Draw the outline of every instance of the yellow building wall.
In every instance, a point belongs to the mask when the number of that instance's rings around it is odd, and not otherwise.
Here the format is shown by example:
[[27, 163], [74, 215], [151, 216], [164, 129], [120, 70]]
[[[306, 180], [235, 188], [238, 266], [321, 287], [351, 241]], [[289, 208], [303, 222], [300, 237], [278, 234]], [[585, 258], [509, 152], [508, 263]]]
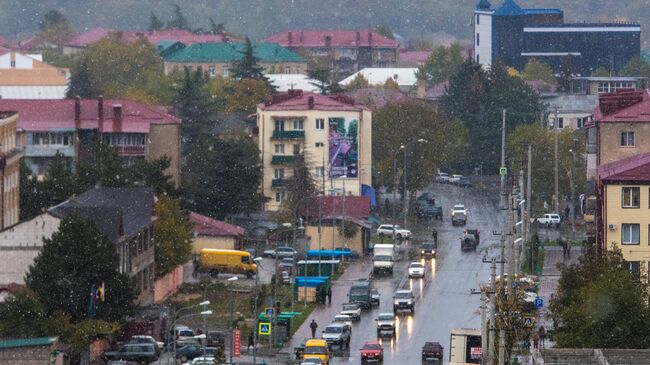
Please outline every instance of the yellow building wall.
[[[263, 111], [258, 108], [258, 119], [259, 133], [258, 138], [259, 148], [262, 154], [263, 173], [262, 190], [263, 194], [271, 199], [263, 205], [265, 211], [278, 211], [281, 204], [275, 200], [276, 193], [284, 190], [271, 187], [275, 168], [285, 168], [285, 179], [291, 176], [291, 165], [272, 165], [271, 161], [275, 151], [275, 144], [284, 144], [284, 155], [293, 155], [293, 144], [300, 144], [300, 150], [304, 152], [307, 162], [318, 189], [328, 195], [334, 190], [340, 193], [344, 187], [347, 195], [357, 196], [361, 194], [361, 184], [371, 185], [372, 131], [372, 116], [370, 111], [365, 110], [361, 112], [351, 111], [334, 111], [312, 110], [288, 111]], [[344, 117], [355, 118], [359, 121], [359, 167], [358, 178], [345, 178], [329, 179], [327, 168], [329, 164], [328, 140], [329, 132], [328, 118]], [[271, 139], [274, 128], [274, 119], [287, 119], [300, 118], [304, 120], [305, 139], [277, 140]], [[325, 119], [325, 129], [316, 129], [316, 119]], [[325, 177], [317, 176], [317, 170], [321, 167], [325, 167]], [[292, 131], [293, 125], [289, 121], [285, 126], [285, 131]], [[315, 147], [317, 143], [322, 144], [321, 147]]]
[[192, 244], [192, 254], [198, 255], [202, 249], [206, 248], [213, 249], [232, 249], [230, 250], [238, 249], [237, 245], [237, 241], [235, 237], [229, 236], [221, 236], [217, 237], [207, 236], [198, 236], [193, 239]]
[[[643, 153], [650, 152], [650, 123], [598, 123], [599, 133], [599, 165], [605, 164]], [[621, 146], [621, 133], [624, 132], [634, 132], [635, 136], [635, 146]]]
[[[320, 250], [331, 250], [340, 247], [347, 247], [351, 250], [356, 252], [361, 255], [364, 253], [363, 248], [362, 231], [361, 227], [358, 227], [358, 231], [355, 237], [348, 239], [342, 236], [338, 231], [338, 227], [325, 226], [321, 228]], [[314, 250], [319, 250], [319, 241], [318, 226], [305, 226], [305, 235], [310, 238], [309, 241], [310, 242], [309, 249]]]
[[[607, 249], [611, 249], [616, 245], [622, 252], [624, 259], [628, 261], [639, 261], [643, 264], [647, 265], [650, 260], [650, 242], [649, 238], [650, 212], [650, 185], [614, 185], [608, 184], [604, 186], [605, 206], [605, 217], [603, 230]], [[640, 208], [622, 208], [622, 187], [640, 187]], [[637, 245], [622, 245], [622, 224], [628, 224], [639, 224], [640, 228], [640, 243]], [[609, 225], [614, 224], [615, 228], [610, 230]]]
[[[207, 73], [211, 67], [214, 68], [214, 75], [210, 76], [221, 76], [226, 78], [229, 77], [232, 67], [232, 63], [216, 63], [208, 62], [204, 63], [196, 62], [188, 62], [184, 63], [180, 62], [164, 62], [164, 71], [167, 75], [175, 71], [182, 71], [186, 66], [191, 70], [200, 68]], [[305, 74], [307, 71], [307, 62], [280, 62], [276, 63], [260, 62], [258, 66], [262, 67], [265, 73], [269, 73], [270, 70], [274, 70], [274, 73], [297, 74]]]

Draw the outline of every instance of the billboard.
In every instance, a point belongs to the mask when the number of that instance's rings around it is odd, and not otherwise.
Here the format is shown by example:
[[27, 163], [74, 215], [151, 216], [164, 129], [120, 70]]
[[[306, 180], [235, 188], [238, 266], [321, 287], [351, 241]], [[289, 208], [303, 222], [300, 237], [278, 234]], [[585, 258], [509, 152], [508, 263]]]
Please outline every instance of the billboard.
[[338, 178], [343, 176], [350, 177], [358, 177], [358, 120], [355, 118], [328, 118], [329, 130], [329, 178]]

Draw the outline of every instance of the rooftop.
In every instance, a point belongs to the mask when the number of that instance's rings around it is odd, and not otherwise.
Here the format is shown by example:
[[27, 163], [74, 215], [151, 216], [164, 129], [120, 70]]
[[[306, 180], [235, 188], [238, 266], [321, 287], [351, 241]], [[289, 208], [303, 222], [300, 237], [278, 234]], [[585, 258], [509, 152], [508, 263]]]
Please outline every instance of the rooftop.
[[224, 42], [239, 42], [239, 39], [230, 37], [226, 34], [194, 34], [186, 30], [169, 29], [150, 32], [138, 31], [125, 31], [108, 28], [95, 28], [77, 35], [67, 42], [66, 46], [82, 48], [98, 41], [112, 34], [125, 41], [130, 42], [134, 41], [141, 37], [145, 38], [151, 45], [156, 45], [162, 41], [170, 41], [179, 42], [188, 45], [205, 42], [219, 43]]
[[189, 220], [194, 225], [193, 232], [196, 237], [197, 235], [204, 236], [234, 236], [239, 237], [244, 236], [245, 232], [244, 228], [235, 225], [229, 224], [223, 221], [211, 218], [194, 212], [190, 212]]
[[[164, 57], [164, 62], [211, 62], [228, 63], [241, 60], [245, 51], [245, 45], [242, 43], [197, 43], [178, 50]], [[292, 62], [306, 62], [300, 55], [274, 43], [254, 43], [253, 50], [254, 55], [260, 62], [267, 63]]]
[[598, 95], [576, 94], [561, 94], [554, 97], [546, 99], [546, 103], [552, 107], [557, 106], [560, 111], [564, 113], [573, 112], [587, 112], [592, 113], [598, 105], [599, 101]]
[[286, 92], [291, 89], [298, 89], [303, 90], [309, 92], [317, 92], [321, 90], [317, 87], [319, 86], [313, 85], [318, 83], [318, 81], [311, 79], [306, 75], [302, 74], [266, 74], [267, 77], [271, 83], [271, 84], [275, 86], [278, 92]]
[[392, 39], [371, 31], [365, 30], [291, 30], [279, 33], [264, 39], [261, 41], [276, 43], [285, 47], [312, 47], [310, 48], [323, 47], [351, 48], [362, 47], [376, 47], [397, 48], [399, 44], [396, 40]]
[[339, 82], [340, 85], [346, 86], [354, 80], [359, 73], [367, 80], [370, 85], [383, 85], [389, 78], [395, 81], [400, 86], [412, 86], [417, 84], [417, 78], [416, 76], [417, 68], [365, 68], [351, 75]]
[[56, 337], [40, 337], [38, 338], [16, 339], [4, 340], [0, 340], [0, 349], [4, 349], [21, 347], [48, 346], [53, 344], [59, 339]]
[[501, 6], [494, 11], [493, 15], [498, 16], [520, 16], [525, 14], [521, 7], [513, 0], [505, 0]]
[[[17, 127], [22, 130], [35, 131], [48, 131], [56, 129], [75, 129], [75, 99], [47, 99], [39, 100], [17, 99], [0, 99], [0, 110], [20, 112], [20, 116]], [[111, 99], [103, 99], [103, 110], [104, 122], [101, 129], [105, 132], [115, 132], [115, 126], [112, 122], [113, 114], [113, 106], [122, 105], [122, 120], [121, 131], [133, 133], [149, 133], [151, 124], [181, 124], [180, 119], [160, 111], [155, 108], [131, 100]], [[99, 101], [94, 99], [82, 99], [80, 103], [80, 129], [99, 129]]]
[[357, 112], [368, 109], [362, 106], [357, 106], [352, 98], [342, 95], [322, 95], [317, 93], [305, 92], [295, 89], [283, 94], [273, 94], [273, 100], [264, 103], [258, 104], [258, 109], [266, 111], [312, 110], [343, 111], [352, 111]]
[[599, 104], [594, 113], [594, 119], [597, 123], [628, 122], [639, 122], [650, 123], [650, 95], [648, 90], [639, 91], [630, 89], [620, 89], [616, 92], [612, 93], [604, 93], [599, 95]]
[[617, 27], [635, 27], [640, 28], [640, 24], [634, 23], [583, 23], [580, 22], [576, 23], [563, 23], [555, 24], [557, 23], [549, 24], [527, 24], [525, 28], [547, 28], [551, 27], [556, 28], [574, 28], [578, 27], [582, 28], [586, 28]]
[[598, 179], [606, 182], [627, 181], [650, 181], [650, 152], [637, 155], [617, 161], [601, 165], [598, 168]]
[[410, 63], [417, 64], [425, 62], [432, 52], [430, 51], [411, 51], [400, 49], [398, 54], [398, 58], [399, 62], [404, 63]]

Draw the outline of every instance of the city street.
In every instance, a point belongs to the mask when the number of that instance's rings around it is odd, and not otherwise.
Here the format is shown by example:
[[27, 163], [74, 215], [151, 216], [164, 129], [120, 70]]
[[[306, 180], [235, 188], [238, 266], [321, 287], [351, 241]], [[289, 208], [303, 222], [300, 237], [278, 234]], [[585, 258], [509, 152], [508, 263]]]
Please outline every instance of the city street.
[[[402, 257], [392, 277], [388, 276], [373, 278], [373, 285], [380, 291], [381, 297], [380, 307], [363, 313], [361, 321], [353, 324], [350, 352], [337, 350], [332, 364], [360, 363], [359, 350], [366, 341], [377, 340], [375, 320], [379, 312], [392, 312], [392, 296], [395, 290], [405, 288], [412, 289], [417, 298], [414, 317], [406, 312], [399, 314], [396, 338], [385, 337], [381, 339], [385, 353], [385, 364], [408, 364], [420, 362], [421, 348], [425, 341], [439, 341], [445, 349], [443, 361], [448, 362], [450, 332], [452, 328], [480, 328], [479, 304], [481, 296], [470, 293], [471, 289], [479, 289], [479, 283], [489, 280], [489, 264], [483, 263], [482, 258], [486, 249], [489, 256], [497, 254], [498, 237], [492, 235], [492, 230], [501, 230], [503, 219], [498, 207], [498, 191], [482, 191], [437, 184], [430, 189], [436, 196], [437, 204], [442, 204], [445, 215], [443, 221], [433, 221], [410, 226], [415, 236], [412, 242], [401, 247]], [[438, 258], [426, 263], [427, 271], [425, 279], [408, 279], [406, 271], [409, 245], [418, 245], [424, 240], [429, 240], [434, 227], [438, 232]], [[481, 233], [481, 242], [478, 252], [460, 252], [460, 238], [465, 227], [450, 225], [449, 210], [453, 204], [465, 204], [469, 211], [467, 228], [478, 228]], [[348, 285], [338, 284], [334, 287], [344, 286], [335, 292], [332, 306], [315, 311], [320, 332], [340, 309], [333, 304], [345, 301]], [[297, 345], [303, 337], [295, 336], [291, 345]], [[297, 335], [306, 333], [302, 327]]]

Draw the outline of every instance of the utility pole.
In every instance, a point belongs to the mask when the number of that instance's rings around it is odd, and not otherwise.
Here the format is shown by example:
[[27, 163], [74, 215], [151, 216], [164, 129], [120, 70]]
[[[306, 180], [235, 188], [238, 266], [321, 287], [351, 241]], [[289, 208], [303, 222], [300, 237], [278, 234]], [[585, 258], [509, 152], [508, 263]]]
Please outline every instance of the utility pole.
[[499, 358], [498, 365], [505, 365], [505, 330], [501, 329], [500, 331], [499, 329]]
[[[505, 107], [502, 111], [502, 131], [501, 162], [501, 168], [505, 168], [505, 152], [506, 130], [506, 110]], [[505, 181], [506, 177], [504, 174], [500, 174], [500, 184], [501, 192], [500, 201], [500, 205], [502, 209], [505, 207], [505, 201], [504, 203], [505, 195]]]
[[495, 301], [496, 285], [496, 261], [493, 257], [491, 265], [491, 279], [489, 297], [490, 308], [489, 321], [489, 327], [488, 350], [488, 361], [489, 365], [494, 365], [495, 361], [496, 350], [495, 347], [496, 329], [495, 325], [496, 321], [496, 305]]
[[554, 175], [555, 173], [554, 180], [555, 185], [554, 204], [554, 212], [557, 213], [559, 212], [559, 190], [558, 167], [558, 108], [556, 105], [554, 115], [554, 155], [555, 159], [554, 164]]
[[508, 268], [509, 277], [507, 281], [506, 292], [509, 296], [512, 290], [512, 282], [515, 277], [515, 271], [514, 264], [515, 260], [513, 233], [514, 229], [514, 216], [513, 203], [514, 197], [512, 193], [508, 193], [508, 207], [507, 224], [506, 233], [508, 236], [508, 243], [509, 251], [508, 258], [509, 270]]
[[408, 213], [408, 199], [409, 199], [407, 191], [407, 146], [408, 145], [404, 144], [404, 165], [403, 170], [404, 190], [403, 195], [404, 193], [404, 201], [403, 210], [404, 216], [403, 220], [404, 228], [406, 228], [408, 224], [407, 225]]
[[486, 356], [488, 353], [488, 336], [487, 309], [487, 288], [483, 287], [481, 290], [481, 304], [480, 308], [481, 324], [481, 334], [482, 338], [481, 342], [482, 352], [481, 350], [482, 358], [481, 364], [486, 365]]
[[393, 238], [395, 238], [395, 233], [396, 211], [396, 200], [397, 178], [397, 152], [396, 150], [393, 154], [393, 180], [392, 203], [392, 207], [393, 229]]
[[532, 145], [528, 145], [528, 155], [527, 178], [527, 184], [526, 189], [527, 187], [526, 198], [526, 219], [527, 217], [526, 225], [527, 225], [525, 241], [528, 241], [530, 238], [530, 231], [531, 233], [530, 224], [531, 213], [532, 201]]

